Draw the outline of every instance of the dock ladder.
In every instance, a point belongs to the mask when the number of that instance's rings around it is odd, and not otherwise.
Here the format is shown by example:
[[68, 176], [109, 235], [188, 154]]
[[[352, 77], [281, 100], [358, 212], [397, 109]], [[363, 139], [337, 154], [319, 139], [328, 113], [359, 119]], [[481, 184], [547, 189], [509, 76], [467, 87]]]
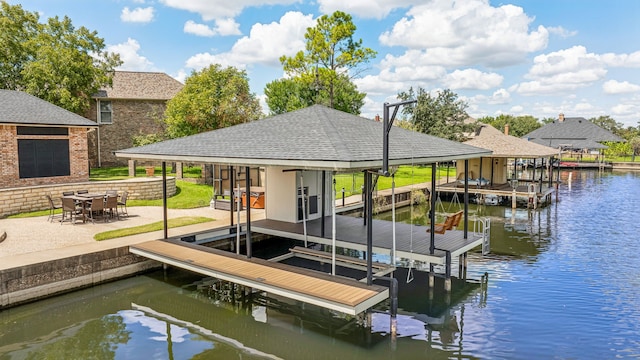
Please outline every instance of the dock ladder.
[[476, 218], [474, 222], [474, 233], [478, 236], [482, 237], [482, 252], [483, 256], [490, 254], [490, 218], [484, 217], [486, 218]]

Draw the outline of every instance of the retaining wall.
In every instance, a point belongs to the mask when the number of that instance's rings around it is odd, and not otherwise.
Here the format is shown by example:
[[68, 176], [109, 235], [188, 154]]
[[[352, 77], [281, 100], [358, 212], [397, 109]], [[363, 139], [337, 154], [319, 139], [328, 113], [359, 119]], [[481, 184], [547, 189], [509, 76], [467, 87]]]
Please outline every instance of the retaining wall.
[[10, 269], [0, 270], [0, 310], [12, 306], [75, 290], [126, 277], [160, 267], [160, 263], [129, 253], [128, 246], [43, 262]]
[[[124, 191], [128, 191], [128, 199], [161, 199], [163, 194], [162, 177], [145, 177], [122, 180], [106, 181], [92, 181], [61, 184], [43, 185], [23, 187], [0, 189], [0, 218], [19, 213], [50, 209], [46, 195], [49, 194], [58, 203], [63, 191], [68, 191], [87, 190], [91, 193], [104, 193], [108, 190], [117, 190], [120, 195]], [[167, 177], [167, 196], [173, 196], [176, 192], [176, 181], [175, 177]]]

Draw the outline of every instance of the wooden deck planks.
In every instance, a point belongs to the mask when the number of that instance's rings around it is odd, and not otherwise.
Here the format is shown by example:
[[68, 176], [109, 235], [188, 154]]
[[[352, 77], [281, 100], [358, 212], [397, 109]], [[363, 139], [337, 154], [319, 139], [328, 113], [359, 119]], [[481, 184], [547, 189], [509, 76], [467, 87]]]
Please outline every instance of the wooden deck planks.
[[177, 259], [186, 263], [218, 272], [248, 279], [283, 289], [308, 295], [333, 302], [344, 304], [353, 307], [379, 294], [382, 287], [365, 288], [357, 284], [351, 285], [332, 281], [321, 276], [317, 277], [295, 271], [294, 266], [287, 270], [281, 268], [282, 264], [278, 267], [274, 267], [217, 253], [200, 250], [166, 241], [155, 240], [135, 245], [132, 248], [156, 254], [168, 258]]

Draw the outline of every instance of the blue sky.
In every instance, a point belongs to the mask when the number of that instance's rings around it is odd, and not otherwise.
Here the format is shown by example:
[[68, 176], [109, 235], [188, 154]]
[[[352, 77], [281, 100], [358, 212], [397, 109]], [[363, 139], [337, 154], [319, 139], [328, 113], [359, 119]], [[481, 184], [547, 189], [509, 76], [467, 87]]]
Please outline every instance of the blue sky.
[[639, 126], [640, 117], [640, 1], [632, 0], [457, 0], [326, 0], [306, 1], [284, 0], [112, 0], [90, 1], [66, 0], [24, 0], [8, 2], [39, 13], [42, 20], [55, 16], [69, 16], [76, 27], [83, 26], [96, 31], [105, 40], [108, 50], [120, 53], [124, 63], [120, 70], [164, 72], [182, 81], [192, 72], [213, 63], [238, 67], [247, 71], [252, 92], [262, 98], [265, 84], [284, 75], [278, 58], [283, 55], [292, 55], [304, 48], [304, 33], [319, 16], [341, 10], [351, 14], [357, 27], [355, 38], [363, 38], [363, 44], [377, 51], [378, 55], [354, 81], [360, 90], [368, 94], [361, 115], [371, 117], [381, 113], [383, 102], [395, 102], [397, 92], [419, 87], [433, 91], [449, 88], [469, 104], [467, 111], [472, 117], [495, 116], [500, 114], [529, 115], [542, 119], [563, 113], [568, 117], [581, 116], [587, 118], [608, 115], [627, 126]]

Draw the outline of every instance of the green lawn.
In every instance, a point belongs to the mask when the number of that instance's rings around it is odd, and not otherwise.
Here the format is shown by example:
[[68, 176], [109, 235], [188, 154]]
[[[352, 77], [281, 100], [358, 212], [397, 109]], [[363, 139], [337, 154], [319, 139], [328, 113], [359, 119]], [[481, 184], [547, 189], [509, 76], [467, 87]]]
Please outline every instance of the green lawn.
[[[152, 223], [133, 227], [114, 230], [104, 232], [94, 235], [94, 239], [98, 241], [127, 236], [150, 232], [162, 230], [164, 226], [164, 220]], [[214, 221], [214, 219], [203, 217], [180, 217], [178, 218], [168, 219], [167, 224], [169, 228], [173, 228], [207, 222]]]
[[[400, 166], [395, 173], [395, 186], [398, 187], [427, 182], [431, 182], [431, 166]], [[362, 193], [362, 187], [364, 184], [364, 176], [360, 171], [359, 173], [343, 174], [338, 174], [335, 176], [336, 180], [336, 197], [341, 197], [343, 187], [345, 190], [345, 197]], [[392, 178], [388, 177], [380, 176], [377, 183], [378, 190], [390, 189], [392, 184]], [[436, 179], [447, 177], [447, 167], [441, 167], [437, 169]], [[448, 169], [450, 178], [455, 178], [456, 174], [456, 169], [452, 167]]]

